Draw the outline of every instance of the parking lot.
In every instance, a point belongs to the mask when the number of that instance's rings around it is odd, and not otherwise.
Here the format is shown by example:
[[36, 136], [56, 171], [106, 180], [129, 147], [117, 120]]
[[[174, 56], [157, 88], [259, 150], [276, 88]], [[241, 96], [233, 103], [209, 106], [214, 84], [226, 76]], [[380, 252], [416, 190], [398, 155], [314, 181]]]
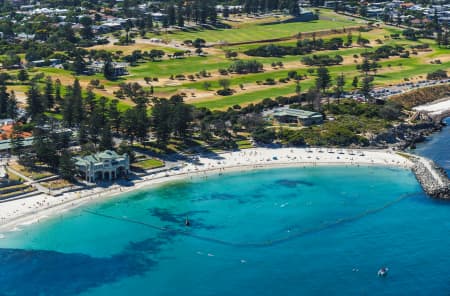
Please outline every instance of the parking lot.
[[[378, 99], [385, 100], [391, 96], [411, 91], [415, 89], [432, 86], [446, 83], [450, 83], [450, 78], [440, 80], [423, 80], [415, 82], [406, 82], [395, 85], [391, 85], [387, 87], [377, 88], [370, 92], [370, 94], [373, 98]], [[356, 91], [345, 96], [347, 98], [352, 98], [359, 101], [365, 101], [364, 95]]]

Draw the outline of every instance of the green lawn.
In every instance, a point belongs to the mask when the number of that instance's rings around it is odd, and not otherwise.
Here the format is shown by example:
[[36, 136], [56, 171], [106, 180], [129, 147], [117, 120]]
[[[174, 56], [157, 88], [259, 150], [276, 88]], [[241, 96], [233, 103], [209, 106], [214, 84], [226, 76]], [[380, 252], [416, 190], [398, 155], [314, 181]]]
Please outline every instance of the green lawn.
[[[222, 46], [221, 49], [228, 50], [242, 52], [262, 46], [272, 44], [279, 46], [296, 46], [298, 39], [291, 39], [286, 41], [266, 42], [260, 43], [242, 44], [238, 45]], [[368, 32], [362, 32], [361, 37], [368, 39], [378, 39], [383, 40], [385, 35], [372, 31]], [[338, 33], [340, 34], [335, 34], [317, 37], [326, 41], [327, 41], [333, 38], [341, 38], [345, 41], [347, 37], [347, 33]], [[354, 31], [352, 33], [353, 39], [355, 42], [359, 33]], [[301, 38], [304, 39], [311, 39], [309, 38]]]
[[180, 31], [166, 35], [167, 39], [184, 40], [193, 40], [200, 37], [208, 42], [216, 43], [217, 42], [226, 42], [230, 43], [254, 41], [264, 40], [277, 38], [290, 37], [300, 32], [307, 32], [332, 29], [359, 25], [358, 23], [350, 20], [339, 19], [335, 21], [329, 20], [321, 20], [306, 22], [285, 23], [277, 24], [250, 24], [247, 26], [243, 26], [238, 29], [228, 29], [202, 30], [187, 32]]
[[[242, 105], [260, 101], [266, 98], [291, 95], [295, 92], [294, 82], [278, 83], [279, 78], [286, 78], [289, 71], [294, 70], [301, 74], [308, 74], [308, 79], [300, 82], [303, 92], [314, 84], [315, 76], [307, 73], [308, 68], [299, 61], [306, 56], [262, 57], [249, 57], [242, 53], [246, 50], [262, 45], [262, 43], [205, 49], [211, 53], [206, 57], [191, 56], [184, 59], [164, 59], [159, 62], [143, 62], [134, 67], [129, 68], [130, 75], [122, 77], [114, 81], [107, 81], [101, 74], [78, 77], [84, 84], [93, 79], [99, 79], [106, 89], [131, 80], [141, 80], [145, 77], [167, 78], [171, 75], [183, 74], [187, 76], [203, 70], [216, 74], [218, 69], [222, 68], [227, 69], [234, 61], [225, 58], [224, 50], [229, 49], [239, 52], [238, 59], [254, 59], [264, 64], [265, 72], [243, 75], [216, 76], [212, 79], [207, 79], [211, 84], [210, 90], [211, 94], [221, 88], [218, 83], [218, 79], [230, 79], [231, 88], [238, 92], [231, 96], [212, 96], [207, 98], [192, 100], [192, 104], [198, 107], [205, 107], [213, 109], [223, 109], [237, 104]], [[347, 64], [328, 67], [333, 78], [342, 73], [346, 76], [347, 83], [345, 88], [350, 89], [350, 83], [354, 76], [361, 75], [356, 69], [355, 64], [348, 58], [356, 54], [360, 54], [366, 51], [373, 51], [381, 45], [401, 45], [411, 52], [408, 45], [422, 43], [429, 43], [434, 51], [423, 56], [412, 55], [409, 59], [394, 57], [379, 62], [383, 67], [376, 76], [375, 85], [379, 86], [398, 82], [413, 76], [424, 75], [429, 72], [439, 69], [449, 70], [450, 64], [445, 58], [448, 54], [448, 50], [435, 46], [433, 41], [429, 40], [409, 41], [404, 39], [396, 40], [383, 38], [398, 29], [389, 28], [373, 30], [361, 33], [362, 37], [372, 40], [379, 39], [384, 43], [370, 48], [353, 47], [332, 51], [313, 52], [319, 55], [327, 54], [332, 55], [338, 54], [344, 57]], [[293, 36], [299, 32], [314, 31], [328, 29], [340, 29], [344, 26], [356, 26], [361, 25], [360, 20], [351, 21], [349, 17], [337, 15], [333, 11], [320, 9], [321, 21], [278, 24], [261, 24], [268, 19], [257, 22], [242, 22], [235, 26], [240, 28], [213, 30], [203, 30], [196, 32], [179, 32], [168, 34], [168, 38], [183, 40], [188, 39], [203, 38], [212, 43], [222, 39], [230, 42], [253, 41]], [[201, 79], [197, 81], [181, 81], [175, 80], [176, 85], [166, 86], [155, 86], [156, 95], [160, 97], [169, 97], [183, 89], [205, 91], [203, 85], [205, 80]], [[29, 71], [33, 73], [41, 72], [54, 78], [60, 78], [65, 85], [71, 83], [75, 77], [70, 71], [51, 68], [37, 68]], [[277, 83], [272, 86], [257, 86], [257, 81], [263, 82], [268, 78], [274, 79]], [[109, 99], [114, 99], [113, 94], [94, 89], [98, 96], [105, 95]], [[130, 106], [129, 102], [119, 101], [119, 108], [122, 112]], [[270, 63], [282, 61], [286, 67], [273, 69]], [[275, 43], [281, 45], [295, 45], [296, 39]], [[429, 60], [442, 58], [443, 64], [430, 64]], [[15, 89], [25, 90], [24, 86], [14, 85]], [[355, 44], [358, 33], [353, 31], [353, 39]], [[347, 34], [334, 34], [345, 39]], [[244, 91], [240, 91], [240, 84], [244, 85]], [[60, 118], [60, 113], [51, 115]], [[332, 37], [325, 35], [324, 40]]]
[[189, 74], [196, 73], [202, 70], [210, 71], [219, 69], [220, 68], [226, 68], [231, 64], [230, 60], [225, 59], [225, 56], [217, 56], [203, 57], [194, 56], [183, 59], [177, 59], [165, 60], [158, 62], [150, 62], [141, 64], [135, 67], [129, 67], [130, 76], [126, 76], [132, 78], [155, 77], [161, 78], [162, 77], [167, 78], [171, 75], [182, 74]]
[[[375, 85], [380, 86], [402, 81], [404, 78], [408, 78], [440, 69], [450, 69], [450, 62], [439, 64], [425, 64], [421, 63], [420, 59], [412, 57], [408, 59], [386, 60], [380, 63], [384, 69], [388, 69], [389, 72], [377, 74], [375, 80]], [[295, 86], [291, 83], [285, 84], [278, 84], [272, 87], [259, 90], [253, 92], [237, 94], [232, 96], [217, 96], [213, 99], [196, 102], [191, 104], [197, 107], [204, 107], [212, 109], [224, 109], [237, 104], [247, 104], [260, 101], [266, 98], [274, 98], [278, 96], [283, 96], [295, 94]], [[350, 88], [351, 79], [356, 75], [361, 75], [356, 69], [354, 65], [345, 65], [339, 66], [328, 67], [333, 78], [342, 73], [346, 76], [347, 82], [347, 89]], [[311, 79], [300, 82], [303, 92], [313, 85], [315, 77], [312, 75]], [[268, 74], [272, 77], [277, 77], [278, 75], [285, 76], [286, 70], [274, 73], [261, 73], [261, 77]], [[239, 79], [245, 79], [245, 76], [238, 78]], [[386, 65], [391, 64], [391, 69]]]
[[[212, 109], [223, 109], [238, 104], [247, 104], [260, 101], [266, 98], [273, 98], [278, 96], [282, 96], [289, 95], [295, 93], [295, 86], [292, 84], [284, 84], [280, 87], [275, 87], [252, 92], [239, 94], [237, 95], [222, 97], [218, 96], [211, 100], [197, 102], [192, 104], [197, 107], [204, 107]], [[302, 85], [305, 87], [312, 85], [312, 82], [304, 82]]]
[[248, 149], [253, 148], [253, 146], [249, 140], [239, 140], [241, 141], [236, 141], [237, 146], [238, 144], [238, 149]]
[[157, 168], [162, 167], [164, 166], [164, 162], [160, 160], [156, 159], [148, 159], [146, 160], [140, 161], [132, 164], [133, 167], [136, 167], [145, 170], [153, 169]]
[[[167, 78], [171, 75], [181, 74], [182, 73], [186, 75], [196, 73], [203, 70], [214, 72], [221, 68], [227, 69], [234, 61], [225, 59], [224, 55], [217, 54], [207, 57], [192, 57], [184, 59], [172, 60], [165, 60], [158, 62], [150, 62], [134, 67], [130, 68], [130, 78], [142, 78], [146, 76]], [[240, 54], [238, 58], [256, 60], [264, 64], [265, 69], [271, 69], [271, 63], [280, 61], [286, 63], [298, 62], [298, 68], [300, 72], [306, 67], [299, 61], [304, 57], [318, 54], [322, 55], [326, 54], [331, 55], [351, 56], [355, 54], [360, 54], [366, 51], [372, 51], [383, 45], [379, 45], [371, 48], [354, 47], [350, 48], [343, 48], [339, 50], [334, 50], [315, 52], [309, 55], [274, 57], [251, 57]], [[202, 88], [203, 82], [176, 81], [186, 88]], [[389, 40], [384, 44], [390, 44], [394, 43], [407, 46], [409, 44], [416, 44], [419, 42], [409, 42], [404, 40], [396, 41]], [[249, 82], [250, 78], [244, 77], [253, 77], [253, 74], [234, 80], [236, 84]], [[175, 88], [171, 86], [169, 87], [158, 87], [158, 92], [170, 93]], [[240, 52], [245, 51], [247, 47], [232, 47]], [[264, 79], [268, 77], [256, 77], [261, 74], [255, 74], [255, 79], [251, 78], [253, 82], [259, 79]], [[213, 81], [213, 88], [217, 88], [218, 86]], [[281, 67], [280, 72], [285, 71]], [[440, 50], [439, 54], [442, 54], [442, 50]], [[223, 78], [230, 78], [225, 76]], [[240, 79], [243, 81], [238, 81]]]
[[34, 180], [38, 180], [55, 175], [53, 173], [47, 170], [47, 168], [43, 168], [37, 167], [33, 168], [25, 167], [24, 166], [17, 163], [18, 162], [14, 162], [10, 164], [9, 165], [10, 168], [15, 170], [25, 176], [30, 178]]
[[[209, 81], [211, 84], [211, 89], [219, 89], [218, 79], [230, 79], [231, 85], [234, 86], [238, 86], [239, 84], [254, 83], [259, 80], [263, 81], [267, 78], [279, 79], [287, 77], [287, 73], [290, 71], [295, 70], [299, 73], [306, 74], [307, 67], [300, 62], [301, 58], [314, 55], [313, 53], [309, 55], [297, 56], [288, 56], [280, 58], [255, 58], [255, 60], [262, 62], [266, 69], [271, 69], [270, 64], [275, 61], [292, 62], [298, 62], [298, 69], [290, 69], [280, 68], [274, 71], [243, 75], [233, 75], [221, 76], [215, 80]], [[170, 93], [180, 87], [198, 89], [203, 89], [204, 80], [193, 82], [187, 81], [178, 83], [182, 84], [178, 87], [156, 87], [158, 91]], [[325, 54], [334, 55], [338, 54], [344, 56], [350, 56], [356, 54], [360, 54], [368, 49], [356, 47], [358, 48], [343, 49], [335, 51], [324, 51], [319, 54]], [[351, 64], [349, 67], [354, 68]]]

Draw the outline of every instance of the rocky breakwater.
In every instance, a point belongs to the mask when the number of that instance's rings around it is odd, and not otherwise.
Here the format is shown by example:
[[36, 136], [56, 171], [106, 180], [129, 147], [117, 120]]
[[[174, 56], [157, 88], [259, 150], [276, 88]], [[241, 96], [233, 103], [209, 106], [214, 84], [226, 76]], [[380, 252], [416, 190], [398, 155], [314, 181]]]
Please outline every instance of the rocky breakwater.
[[412, 170], [425, 192], [432, 197], [442, 199], [450, 200], [450, 182], [448, 177], [445, 171], [435, 163], [433, 161], [423, 157], [413, 156], [411, 160], [415, 163]]

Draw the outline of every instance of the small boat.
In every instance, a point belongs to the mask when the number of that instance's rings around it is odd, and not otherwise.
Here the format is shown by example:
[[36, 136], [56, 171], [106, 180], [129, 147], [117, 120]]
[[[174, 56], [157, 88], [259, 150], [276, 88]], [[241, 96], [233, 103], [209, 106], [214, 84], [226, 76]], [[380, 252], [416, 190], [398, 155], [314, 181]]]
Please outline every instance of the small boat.
[[383, 277], [387, 276], [389, 269], [386, 267], [382, 267], [384, 268], [379, 269], [377, 274], [378, 274], [379, 277]]
[[190, 226], [190, 222], [188, 217], [186, 217], [185, 224], [185, 226]]

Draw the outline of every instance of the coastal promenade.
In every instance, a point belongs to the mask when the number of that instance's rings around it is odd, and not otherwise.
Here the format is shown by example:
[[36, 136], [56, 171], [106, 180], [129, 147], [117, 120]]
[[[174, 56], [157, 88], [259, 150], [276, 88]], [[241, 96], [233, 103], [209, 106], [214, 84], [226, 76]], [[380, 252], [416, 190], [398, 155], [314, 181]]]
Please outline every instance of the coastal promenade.
[[[390, 150], [335, 149], [329, 148], [280, 148], [276, 149], [264, 148], [254, 148], [245, 150], [225, 153], [193, 156], [184, 162], [181, 167], [149, 174], [134, 180], [127, 187], [114, 183], [107, 187], [98, 187], [76, 192], [66, 193], [60, 196], [53, 196], [42, 194], [25, 199], [7, 202], [0, 204], [0, 233], [5, 231], [18, 230], [22, 226], [38, 222], [49, 217], [58, 216], [70, 209], [92, 202], [101, 202], [114, 196], [135, 190], [139, 190], [165, 183], [192, 178], [207, 178], [209, 175], [235, 171], [240, 171], [270, 168], [319, 166], [384, 166], [399, 167], [410, 170], [414, 168], [415, 164], [411, 157], [406, 157]], [[417, 170], [416, 175], [422, 172]]]

